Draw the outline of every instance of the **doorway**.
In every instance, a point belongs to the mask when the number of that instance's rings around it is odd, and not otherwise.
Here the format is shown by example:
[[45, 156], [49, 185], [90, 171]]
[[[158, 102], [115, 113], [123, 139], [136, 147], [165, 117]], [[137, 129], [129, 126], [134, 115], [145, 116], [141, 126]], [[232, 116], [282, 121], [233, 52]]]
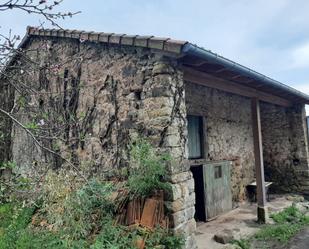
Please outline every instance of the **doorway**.
[[206, 162], [202, 165], [194, 166], [191, 167], [191, 172], [192, 172], [195, 184], [195, 195], [196, 199], [195, 208], [196, 211], [195, 216], [196, 221], [201, 221], [205, 222], [231, 210], [232, 210], [232, 202], [231, 179], [231, 175], [230, 171], [231, 161], [213, 161], [211, 162]]
[[191, 168], [191, 172], [192, 172], [195, 184], [195, 201], [196, 199], [195, 208], [195, 220], [198, 221], [206, 222], [205, 197], [204, 187], [203, 170], [203, 166], [201, 165], [197, 165], [199, 166], [192, 166]]

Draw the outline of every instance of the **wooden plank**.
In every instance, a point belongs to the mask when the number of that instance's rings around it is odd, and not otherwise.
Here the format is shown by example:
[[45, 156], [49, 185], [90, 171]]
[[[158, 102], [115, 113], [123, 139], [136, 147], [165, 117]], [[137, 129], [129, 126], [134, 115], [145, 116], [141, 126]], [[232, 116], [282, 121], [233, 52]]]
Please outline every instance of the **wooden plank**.
[[151, 229], [154, 228], [156, 219], [157, 209], [158, 205], [158, 201], [154, 199], [147, 199], [145, 202], [140, 224], [143, 226]]
[[263, 101], [281, 106], [288, 107], [292, 106], [292, 102], [277, 96], [264, 92], [245, 86], [230, 81], [215, 77], [209, 74], [197, 71], [187, 67], [183, 67], [184, 73], [184, 80], [201, 85], [216, 89], [235, 94], [251, 98], [258, 98]]
[[253, 131], [254, 145], [255, 167], [257, 190], [257, 202], [259, 207], [264, 207], [266, 203], [265, 185], [264, 172], [263, 150], [262, 143], [261, 123], [260, 116], [260, 103], [258, 99], [254, 98], [252, 100], [252, 125]]
[[209, 160], [204, 158], [202, 159], [189, 159], [188, 162], [189, 165], [194, 167], [195, 166], [199, 166], [208, 162]]
[[[222, 161], [220, 162], [209, 162], [208, 164], [204, 164], [203, 167], [204, 186], [205, 202], [206, 220], [210, 220], [217, 216], [226, 212], [232, 210], [232, 197], [231, 184], [230, 161]], [[216, 174], [216, 167], [220, 167], [221, 174]]]

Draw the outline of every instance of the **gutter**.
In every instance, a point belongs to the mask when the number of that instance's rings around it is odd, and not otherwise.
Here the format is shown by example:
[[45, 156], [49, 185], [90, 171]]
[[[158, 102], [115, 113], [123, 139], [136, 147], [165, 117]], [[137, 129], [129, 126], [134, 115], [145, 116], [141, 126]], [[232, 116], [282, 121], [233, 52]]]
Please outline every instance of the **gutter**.
[[182, 54], [194, 56], [207, 61], [221, 65], [228, 69], [238, 73], [245, 76], [249, 77], [262, 82], [266, 85], [277, 89], [282, 91], [287, 92], [305, 100], [309, 105], [309, 95], [303, 93], [278, 81], [272, 79], [266, 76], [248, 68], [237, 63], [233, 61], [227, 59], [212, 52], [199, 47], [190, 43], [188, 43], [183, 46], [182, 50]]

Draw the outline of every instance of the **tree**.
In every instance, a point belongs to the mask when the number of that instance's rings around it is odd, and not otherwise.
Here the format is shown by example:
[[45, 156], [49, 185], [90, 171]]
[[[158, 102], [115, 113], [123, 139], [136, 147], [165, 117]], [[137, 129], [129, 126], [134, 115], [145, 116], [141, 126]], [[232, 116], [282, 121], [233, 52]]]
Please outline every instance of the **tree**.
[[[58, 141], [63, 141], [63, 137], [61, 132], [70, 120], [66, 119], [62, 122], [55, 122], [59, 113], [50, 113], [42, 108], [39, 113], [33, 110], [33, 105], [40, 105], [40, 101], [44, 101], [37, 82], [33, 82], [34, 76], [43, 77], [47, 78], [49, 74], [55, 76], [59, 74], [57, 70], [58, 65], [51, 63], [40, 64], [30, 55], [36, 51], [31, 51], [19, 48], [18, 45], [21, 39], [11, 31], [7, 35], [0, 32], [0, 177], [3, 172], [7, 170], [12, 171], [12, 165], [10, 152], [11, 142], [11, 128], [13, 124], [23, 130], [33, 142], [34, 146], [38, 149], [45, 152], [47, 157], [53, 158], [59, 164], [64, 162], [77, 171], [80, 176], [86, 180], [86, 178], [81, 174], [72, 160], [64, 157], [57, 146]], [[38, 0], [9, 0], [7, 1], [0, 1], [0, 12], [11, 11], [22, 11], [26, 14], [35, 15], [39, 17], [43, 17], [45, 21], [51, 25], [61, 29], [58, 23], [58, 20], [74, 16], [80, 12], [56, 12], [55, 10], [58, 5], [62, 4], [63, 0], [56, 1]], [[13, 181], [5, 181], [2, 177], [0, 180], [0, 200], [2, 190], [7, 191], [15, 186]], [[35, 175], [34, 179], [38, 182], [44, 178], [43, 174], [46, 173], [34, 165]], [[37, 50], [48, 50], [48, 44], [43, 42]], [[62, 115], [67, 117], [71, 115], [69, 112]], [[38, 27], [43, 28], [44, 23], [40, 23]], [[27, 69], [23, 66], [27, 64]], [[26, 113], [27, 118], [24, 118]]]
[[[22, 11], [26, 14], [36, 15], [44, 18], [47, 22], [56, 27], [61, 28], [57, 22], [60, 19], [64, 19], [68, 17], [72, 17], [80, 12], [58, 12], [54, 11], [55, 7], [61, 4], [63, 0], [54, 1], [40, 0], [9, 0], [0, 2], [0, 12], [10, 11], [14, 11], [18, 10]], [[17, 35], [13, 35], [11, 30], [8, 35], [0, 32], [0, 73], [2, 72], [2, 68], [6, 65], [7, 61], [12, 54], [16, 53], [16, 44], [20, 41], [20, 37]], [[43, 27], [44, 23], [40, 23], [40, 26]]]

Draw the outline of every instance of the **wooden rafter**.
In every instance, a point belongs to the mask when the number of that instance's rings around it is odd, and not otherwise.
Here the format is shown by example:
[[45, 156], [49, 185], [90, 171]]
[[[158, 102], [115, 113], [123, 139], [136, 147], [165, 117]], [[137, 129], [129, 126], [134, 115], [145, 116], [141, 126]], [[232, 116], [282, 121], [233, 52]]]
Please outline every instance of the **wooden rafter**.
[[231, 81], [219, 78], [206, 73], [200, 72], [187, 67], [183, 67], [184, 73], [184, 80], [201, 85], [220, 90], [239, 95], [251, 98], [257, 98], [263, 101], [281, 106], [288, 107], [292, 106], [292, 102], [290, 101], [275, 95], [255, 89], [250, 87], [235, 83]]

